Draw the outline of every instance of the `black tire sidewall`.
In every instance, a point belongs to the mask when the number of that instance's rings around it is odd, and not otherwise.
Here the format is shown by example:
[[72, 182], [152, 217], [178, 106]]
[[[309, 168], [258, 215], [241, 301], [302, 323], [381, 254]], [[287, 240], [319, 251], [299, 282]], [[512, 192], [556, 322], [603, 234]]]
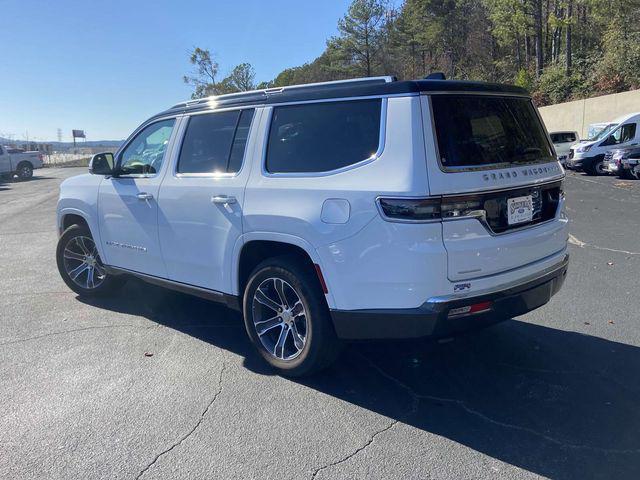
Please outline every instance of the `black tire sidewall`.
[[[243, 308], [245, 327], [252, 342], [262, 357], [273, 367], [285, 376], [301, 376], [317, 371], [327, 365], [331, 361], [325, 361], [331, 349], [337, 347], [337, 342], [329, 316], [328, 308], [315, 278], [304, 267], [294, 260], [286, 257], [278, 257], [268, 260], [257, 266], [247, 282], [243, 298]], [[286, 281], [295, 289], [303, 304], [307, 313], [307, 329], [305, 346], [301, 354], [291, 360], [280, 360], [270, 354], [263, 346], [255, 330], [252, 310], [253, 296], [260, 283], [270, 277], [281, 278]]]

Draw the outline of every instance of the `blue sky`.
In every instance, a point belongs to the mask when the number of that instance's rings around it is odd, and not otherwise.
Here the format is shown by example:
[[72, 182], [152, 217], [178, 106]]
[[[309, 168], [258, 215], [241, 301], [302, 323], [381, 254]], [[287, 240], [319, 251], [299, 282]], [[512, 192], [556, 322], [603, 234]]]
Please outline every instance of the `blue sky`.
[[9, 133], [21, 141], [26, 135], [40, 141], [57, 139], [57, 127], [63, 130], [63, 141], [70, 141], [70, 129], [85, 129], [89, 140], [124, 138], [147, 117], [189, 97], [192, 89], [182, 82], [182, 75], [189, 72], [188, 51], [194, 46], [208, 48], [216, 54], [223, 76], [239, 63], [248, 62], [255, 66], [257, 82], [271, 79], [284, 68], [310, 61], [322, 53], [327, 37], [337, 34], [337, 21], [347, 10], [350, 0], [282, 0], [190, 1], [143, 0], [73, 1], [0, 0], [0, 135]]

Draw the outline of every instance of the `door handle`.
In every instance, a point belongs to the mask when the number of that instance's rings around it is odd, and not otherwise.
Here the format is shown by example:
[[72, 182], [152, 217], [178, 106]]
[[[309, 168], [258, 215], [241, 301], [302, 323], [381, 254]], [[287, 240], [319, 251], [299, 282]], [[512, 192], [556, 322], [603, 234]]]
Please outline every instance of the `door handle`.
[[140, 200], [144, 200], [147, 201], [153, 199], [153, 195], [149, 193], [143, 192], [141, 192], [137, 194], [137, 198]]
[[238, 200], [233, 196], [220, 195], [216, 195], [216, 196], [211, 197], [211, 202], [215, 204], [235, 204]]

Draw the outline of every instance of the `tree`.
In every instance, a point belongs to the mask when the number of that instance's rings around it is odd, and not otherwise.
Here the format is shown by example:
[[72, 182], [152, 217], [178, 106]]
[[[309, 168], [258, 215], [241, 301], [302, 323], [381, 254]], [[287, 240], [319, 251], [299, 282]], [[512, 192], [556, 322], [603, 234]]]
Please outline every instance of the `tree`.
[[219, 65], [212, 56], [209, 50], [196, 47], [190, 53], [189, 61], [194, 67], [192, 74], [183, 76], [183, 81], [194, 86], [196, 88], [191, 98], [199, 98], [214, 94], [216, 83], [216, 77], [218, 73]]
[[[313, 61], [285, 69], [272, 80], [260, 82], [258, 89], [375, 75], [395, 75], [402, 79], [418, 78], [435, 71], [445, 71], [448, 78], [495, 81], [521, 85], [532, 92], [538, 105], [574, 99], [597, 94], [617, 92], [640, 87], [640, 0], [406, 0], [398, 7], [389, 7], [386, 0], [353, 0], [345, 15], [338, 23], [338, 36], [327, 39], [325, 51]], [[184, 80], [196, 86], [193, 97], [241, 91], [254, 88], [254, 72], [249, 64], [240, 64], [226, 77], [219, 81], [218, 65], [207, 50], [194, 49], [189, 60], [195, 68], [194, 74]]]
[[195, 89], [191, 97], [195, 99], [213, 95], [219, 95], [251, 90], [255, 89], [255, 73], [253, 67], [248, 63], [243, 63], [238, 65], [232, 69], [231, 73], [220, 81], [216, 81], [216, 77], [219, 72], [219, 65], [212, 56], [209, 50], [196, 47], [190, 54], [189, 60], [194, 67], [192, 74], [183, 76], [183, 82], [193, 85]]
[[351, 56], [354, 65], [364, 76], [371, 76], [374, 69], [374, 65], [379, 62], [377, 56], [381, 48], [382, 26], [386, 11], [385, 4], [380, 0], [354, 0], [350, 6], [347, 13], [338, 23], [338, 29], [341, 35], [335, 41], [337, 46]]
[[247, 91], [255, 89], [255, 72], [252, 66], [248, 63], [241, 63], [234, 68], [229, 76], [224, 80], [228, 80], [229, 84], [237, 91]]

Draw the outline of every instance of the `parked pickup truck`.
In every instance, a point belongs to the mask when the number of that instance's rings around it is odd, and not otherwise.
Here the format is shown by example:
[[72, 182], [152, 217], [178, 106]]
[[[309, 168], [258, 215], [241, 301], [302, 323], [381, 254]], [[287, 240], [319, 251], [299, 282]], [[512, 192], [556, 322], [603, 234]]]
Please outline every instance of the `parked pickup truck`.
[[16, 176], [21, 180], [25, 180], [30, 179], [33, 175], [33, 169], [42, 168], [43, 164], [43, 157], [41, 153], [37, 151], [23, 152], [0, 145], [0, 176]]

